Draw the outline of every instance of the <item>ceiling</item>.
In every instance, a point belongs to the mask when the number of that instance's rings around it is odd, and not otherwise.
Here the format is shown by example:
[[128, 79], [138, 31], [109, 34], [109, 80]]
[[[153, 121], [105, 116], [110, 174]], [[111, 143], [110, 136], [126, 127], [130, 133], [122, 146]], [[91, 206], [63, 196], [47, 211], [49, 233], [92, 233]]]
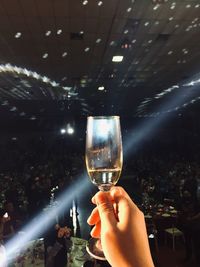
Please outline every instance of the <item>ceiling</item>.
[[[35, 121], [42, 125], [46, 119], [50, 122], [62, 120], [66, 117], [81, 118], [90, 115], [98, 115], [115, 114], [131, 118], [158, 117], [164, 114], [176, 114], [180, 116], [187, 112], [198, 112], [200, 76], [200, 0], [154, 0], [80, 0], [0, 0], [0, 117], [1, 123], [9, 123], [13, 120], [18, 122]], [[113, 62], [112, 58], [117, 55], [123, 56], [123, 62]]]

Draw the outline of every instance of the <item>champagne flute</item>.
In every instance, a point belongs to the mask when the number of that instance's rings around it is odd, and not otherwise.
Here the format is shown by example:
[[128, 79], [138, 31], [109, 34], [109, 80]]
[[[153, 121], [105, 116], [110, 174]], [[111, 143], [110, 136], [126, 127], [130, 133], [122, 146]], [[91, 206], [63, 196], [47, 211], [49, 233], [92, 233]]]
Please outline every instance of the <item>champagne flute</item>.
[[[86, 150], [86, 155], [85, 153], [87, 171], [92, 182], [102, 191], [106, 192], [110, 190], [112, 186], [116, 184], [119, 178], [121, 173], [123, 160], [122, 151], [122, 145], [120, 124], [120, 120], [119, 116], [101, 116], [93, 117], [91, 116], [87, 118]], [[91, 238], [88, 243], [87, 250], [90, 255], [97, 259], [105, 260], [103, 252], [101, 248], [101, 243], [99, 239]]]

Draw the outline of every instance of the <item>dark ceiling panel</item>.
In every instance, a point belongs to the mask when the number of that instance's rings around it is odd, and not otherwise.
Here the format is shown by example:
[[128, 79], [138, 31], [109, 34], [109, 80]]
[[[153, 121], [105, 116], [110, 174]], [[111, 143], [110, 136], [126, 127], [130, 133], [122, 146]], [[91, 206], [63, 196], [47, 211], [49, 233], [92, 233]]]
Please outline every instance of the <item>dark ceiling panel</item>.
[[[96, 1], [60, 0], [56, 1], [41, 0], [3, 0], [0, 5], [0, 111], [7, 109], [8, 116], [22, 119], [24, 115], [19, 114], [23, 111], [30, 114], [25, 116], [28, 121], [34, 113], [38, 120], [42, 114], [43, 121], [50, 110], [56, 115], [52, 118], [70, 113], [76, 116], [86, 116], [90, 114], [118, 113], [122, 116], [148, 116], [172, 96], [171, 88], [178, 84], [184, 91], [184, 85], [194, 80], [193, 76], [197, 77], [200, 69], [200, 50], [199, 46], [200, 38], [200, 1], [169, 1], [158, 5], [146, 0], [135, 1], [123, 0]], [[183, 103], [176, 104], [169, 112], [183, 112], [194, 107], [194, 96], [193, 94]], [[46, 114], [38, 113], [36, 101], [41, 101], [39, 105], [46, 105]], [[125, 57], [121, 63], [115, 63], [111, 60], [116, 54]], [[54, 104], [62, 99], [65, 103], [60, 114], [60, 105]], [[105, 91], [99, 91], [98, 86], [105, 86]], [[13, 109], [17, 98], [17, 110]], [[21, 106], [20, 100], [25, 99]], [[52, 99], [47, 105], [44, 103]], [[13, 102], [7, 104], [7, 100]]]

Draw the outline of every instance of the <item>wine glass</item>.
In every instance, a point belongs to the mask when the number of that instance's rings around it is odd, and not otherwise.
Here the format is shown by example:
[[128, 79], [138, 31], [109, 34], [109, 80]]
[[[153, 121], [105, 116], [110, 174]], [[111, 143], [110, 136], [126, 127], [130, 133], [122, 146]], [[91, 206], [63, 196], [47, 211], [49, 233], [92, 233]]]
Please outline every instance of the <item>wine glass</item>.
[[[92, 182], [102, 191], [109, 191], [117, 182], [120, 176], [123, 162], [122, 149], [121, 131], [120, 126], [120, 120], [119, 116], [99, 116], [93, 117], [91, 116], [87, 118], [86, 150], [86, 154], [85, 155], [87, 171]], [[105, 260], [105, 256], [104, 255], [101, 247], [101, 243], [99, 239], [91, 238], [88, 243], [87, 250], [90, 255], [96, 259]]]

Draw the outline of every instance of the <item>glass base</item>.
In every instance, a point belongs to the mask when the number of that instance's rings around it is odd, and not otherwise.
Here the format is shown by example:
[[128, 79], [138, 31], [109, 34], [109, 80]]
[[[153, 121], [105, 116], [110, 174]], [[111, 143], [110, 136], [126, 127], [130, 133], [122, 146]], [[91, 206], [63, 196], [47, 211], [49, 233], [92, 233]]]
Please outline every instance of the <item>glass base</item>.
[[86, 246], [86, 250], [90, 256], [96, 259], [106, 261], [106, 259], [103, 252], [101, 244], [101, 240], [100, 239], [92, 238], [88, 241], [88, 242]]

